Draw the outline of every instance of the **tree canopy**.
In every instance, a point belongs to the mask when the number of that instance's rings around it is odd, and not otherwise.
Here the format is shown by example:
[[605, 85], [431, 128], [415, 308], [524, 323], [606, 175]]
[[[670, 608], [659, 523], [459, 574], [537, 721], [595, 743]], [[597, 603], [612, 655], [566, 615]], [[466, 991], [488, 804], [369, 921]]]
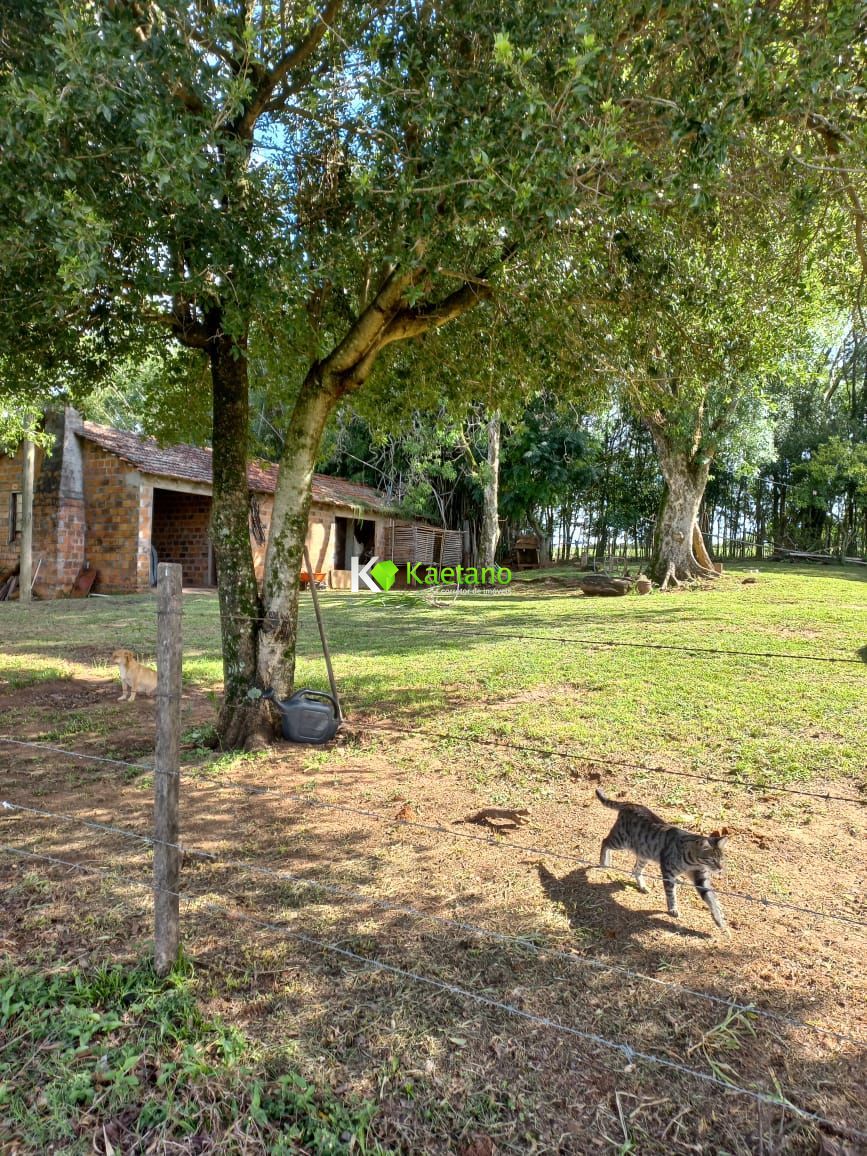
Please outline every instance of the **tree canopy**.
[[[242, 732], [234, 725], [257, 686], [288, 690], [293, 672], [296, 582], [315, 460], [326, 423], [397, 347], [475, 312], [477, 326], [488, 326], [497, 293], [560, 294], [566, 251], [586, 270], [603, 237], [611, 259], [597, 261], [605, 293], [623, 294], [636, 223], [651, 239], [641, 261], [665, 260], [695, 279], [689, 248], [728, 197], [761, 199], [783, 183], [806, 206], [845, 206], [856, 249], [863, 256], [863, 212], [856, 174], [863, 152], [863, 12], [853, 0], [837, 0], [829, 10], [788, 5], [757, 8], [724, 1], [541, 6], [529, 0], [322, 0], [322, 7], [286, 0], [250, 4], [227, 0], [13, 0], [0, 39], [0, 370], [7, 395], [33, 404], [87, 387], [125, 355], [177, 366], [163, 351], [168, 340], [204, 357], [211, 377], [214, 508], [212, 531], [219, 570], [228, 712], [221, 727], [228, 742]], [[263, 592], [256, 587], [247, 532], [246, 462], [251, 351], [266, 365], [280, 355], [281, 466]], [[670, 294], [664, 338], [672, 355], [679, 352], [672, 329], [683, 304]], [[411, 375], [390, 372], [391, 401], [416, 387]], [[714, 236], [699, 243], [700, 266], [727, 251]], [[748, 298], [729, 288], [730, 320]], [[589, 362], [576, 359], [575, 380], [585, 379]], [[703, 290], [710, 313], [714, 293], [710, 274]], [[594, 300], [585, 279], [581, 301]]]

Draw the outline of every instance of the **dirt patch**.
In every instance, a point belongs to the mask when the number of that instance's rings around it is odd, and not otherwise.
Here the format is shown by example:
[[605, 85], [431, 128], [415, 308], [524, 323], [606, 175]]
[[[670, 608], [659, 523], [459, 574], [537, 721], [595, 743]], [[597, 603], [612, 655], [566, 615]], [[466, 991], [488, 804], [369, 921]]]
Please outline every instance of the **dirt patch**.
[[[720, 935], [698, 898], [682, 889], [682, 920], [667, 917], [659, 879], [642, 896], [625, 875], [592, 867], [612, 816], [592, 799], [595, 783], [662, 810], [665, 793], [684, 784], [660, 775], [650, 783], [586, 766], [540, 802], [507, 777], [480, 785], [473, 778], [479, 750], [452, 742], [431, 771], [431, 741], [384, 734], [372, 740], [359, 729], [323, 767], [317, 751], [291, 748], [220, 771], [194, 750], [182, 779], [182, 821], [185, 950], [196, 965], [202, 1001], [259, 1041], [276, 1059], [288, 1057], [310, 1077], [378, 1101], [376, 1132], [383, 1141], [408, 1152], [683, 1153], [818, 1152], [822, 1133], [784, 1109], [766, 1106], [598, 1043], [599, 1037], [752, 1089], [782, 1087], [790, 1102], [838, 1121], [845, 1131], [826, 1140], [861, 1152], [847, 1128], [867, 1128], [863, 1046], [782, 1023], [789, 1018], [867, 1040], [864, 927], [741, 899], [734, 891], [863, 921], [857, 865], [863, 863], [864, 808], [698, 783], [679, 813], [702, 830], [723, 813], [732, 839], [720, 897], [733, 933]], [[0, 858], [4, 948], [15, 959], [81, 963], [134, 958], [149, 951], [149, 856], [141, 844], [50, 818], [6, 812], [0, 842], [122, 874], [111, 881], [47, 864]], [[0, 744], [0, 771], [5, 799], [148, 832], [151, 782], [146, 772]], [[154, 702], [117, 703], [117, 681], [94, 677], [8, 690], [0, 700], [22, 738], [62, 732], [84, 713], [95, 726], [55, 745], [147, 763], [152, 751]], [[505, 835], [460, 821], [484, 808], [527, 810]], [[203, 727], [214, 717], [207, 695], [184, 696], [184, 727]], [[475, 933], [468, 925], [530, 939], [537, 948]], [[727, 1007], [730, 998], [783, 1018], [771, 1019]], [[343, 956], [292, 937], [301, 935], [341, 948]], [[497, 1003], [548, 1021], [548, 1026], [503, 1010]], [[687, 994], [677, 984], [717, 998], [718, 1002]], [[455, 993], [450, 986], [477, 993], [481, 1003]], [[363, 961], [371, 957], [396, 970], [386, 972]]]

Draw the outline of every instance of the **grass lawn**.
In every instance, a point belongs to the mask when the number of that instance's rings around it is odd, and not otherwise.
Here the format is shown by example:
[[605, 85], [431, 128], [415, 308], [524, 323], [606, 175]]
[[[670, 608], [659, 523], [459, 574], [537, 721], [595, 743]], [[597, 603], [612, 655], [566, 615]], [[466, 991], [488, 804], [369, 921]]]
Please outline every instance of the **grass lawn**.
[[[519, 576], [509, 596], [462, 598], [435, 606], [415, 595], [322, 595], [326, 625], [346, 714], [449, 733], [463, 744], [469, 735], [567, 749], [588, 756], [736, 774], [754, 783], [804, 781], [815, 777], [864, 781], [863, 738], [867, 724], [867, 577], [861, 569], [767, 565], [728, 571], [716, 588], [639, 598], [591, 599], [552, 585], [564, 569]], [[155, 647], [155, 601], [146, 597], [40, 604], [26, 620], [14, 605], [0, 607], [0, 682], [14, 686], [83, 672], [113, 675], [104, 662], [113, 645], [125, 645], [151, 657]], [[222, 679], [216, 598], [192, 594], [184, 600], [185, 682], [216, 694]], [[543, 790], [549, 769], [557, 773], [569, 759], [546, 760], [503, 750], [495, 754], [479, 749], [478, 774], [490, 776], [532, 769], [527, 785]], [[309, 598], [302, 597], [297, 685], [328, 689]], [[849, 660], [835, 663], [744, 656], [743, 651]], [[719, 655], [641, 648], [646, 644], [733, 652]], [[639, 644], [609, 648], [608, 642]]]
[[[184, 964], [166, 986], [148, 971], [150, 853], [140, 843], [24, 813], [0, 814], [0, 842], [121, 875], [91, 875], [0, 856], [0, 941], [8, 961], [0, 977], [0, 1151], [145, 1151], [541, 1153], [801, 1153], [861, 1151], [852, 1128], [867, 1130], [862, 1044], [784, 1026], [640, 978], [648, 977], [867, 1039], [863, 874], [864, 807], [787, 794], [782, 787], [867, 798], [863, 753], [867, 722], [867, 578], [862, 569], [761, 564], [732, 568], [712, 588], [618, 599], [589, 599], [575, 592], [569, 568], [522, 575], [504, 597], [323, 594], [326, 625], [348, 721], [340, 740], [323, 748], [279, 747], [255, 756], [213, 754], [203, 746], [216, 712], [221, 678], [217, 601], [194, 592], [184, 602], [183, 843], [210, 856], [184, 859]], [[0, 733], [76, 751], [146, 763], [152, 757], [153, 701], [124, 704], [107, 655], [121, 645], [153, 658], [156, 600], [146, 597], [0, 606]], [[617, 874], [588, 869], [612, 818], [592, 798], [600, 781], [608, 793], [633, 798], [696, 830], [727, 827], [732, 837], [720, 896], [733, 932], [722, 937], [694, 895], [683, 895], [680, 923], [666, 916], [659, 885], [644, 896]], [[0, 744], [1, 795], [22, 804], [148, 831], [151, 779], [146, 772]], [[838, 1121], [836, 1132], [622, 1057], [285, 937], [271, 922], [294, 931], [676, 1061], [747, 1087], [783, 1092], [790, 1102]], [[310, 600], [303, 596], [297, 684], [327, 688]], [[384, 902], [522, 937], [560, 954], [539, 954], [407, 916]], [[527, 826], [499, 837], [465, 820], [480, 807], [526, 807]], [[745, 893], [792, 907], [765, 907], [738, 896]], [[396, 824], [397, 813], [435, 829]], [[315, 884], [348, 888], [342, 898]]]

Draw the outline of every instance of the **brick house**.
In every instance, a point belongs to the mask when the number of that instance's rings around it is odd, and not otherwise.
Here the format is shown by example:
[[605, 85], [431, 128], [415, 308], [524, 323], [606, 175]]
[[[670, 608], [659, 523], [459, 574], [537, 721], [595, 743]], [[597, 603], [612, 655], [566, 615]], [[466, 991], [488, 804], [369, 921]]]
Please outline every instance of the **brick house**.
[[[37, 449], [33, 523], [34, 592], [45, 598], [66, 595], [86, 564], [98, 571], [94, 590], [109, 593], [143, 592], [153, 585], [157, 560], [182, 564], [184, 585], [207, 587], [216, 584], [215, 563], [209, 537], [212, 479], [211, 450], [187, 445], [161, 447], [153, 439], [85, 421], [73, 409], [46, 417], [46, 430], [54, 436], [53, 448], [45, 454]], [[397, 526], [436, 536], [450, 533], [400, 518], [383, 494], [372, 487], [324, 475], [314, 476], [307, 542], [313, 570], [326, 572], [334, 585], [344, 585], [353, 555], [365, 560], [372, 555], [387, 556]], [[20, 552], [20, 520], [23, 450], [12, 456], [0, 456], [0, 517], [7, 512], [6, 532], [0, 533], [0, 574], [17, 563]], [[251, 541], [257, 575], [261, 580], [277, 475], [277, 465], [251, 462], [248, 473], [251, 498]]]

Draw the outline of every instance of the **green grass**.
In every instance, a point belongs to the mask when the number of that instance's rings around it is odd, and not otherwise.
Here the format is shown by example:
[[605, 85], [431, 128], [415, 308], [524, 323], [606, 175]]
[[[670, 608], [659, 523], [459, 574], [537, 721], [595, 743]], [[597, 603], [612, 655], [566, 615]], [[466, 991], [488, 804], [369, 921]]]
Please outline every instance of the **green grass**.
[[74, 671], [68, 662], [53, 659], [40, 654], [21, 655], [16, 653], [0, 652], [0, 692], [5, 687], [17, 689], [35, 685], [41, 682], [73, 677]]
[[373, 1109], [369, 1103], [344, 1104], [327, 1091], [319, 1090], [280, 1063], [263, 1061], [240, 1031], [203, 1016], [196, 1002], [189, 968], [180, 966], [165, 982], [147, 966], [107, 965], [92, 971], [71, 970], [54, 973], [5, 967], [0, 974], [0, 1149], [12, 1151], [79, 1153], [104, 1150], [106, 1136], [118, 1152], [152, 1150], [199, 1151], [203, 1139], [216, 1146], [222, 1138], [231, 1151], [243, 1151], [246, 1145], [275, 1154], [305, 1150], [325, 1154], [382, 1151], [366, 1142]]
[[[473, 745], [466, 736], [534, 744], [588, 756], [737, 774], [757, 783], [808, 780], [814, 776], [863, 778], [862, 738], [867, 720], [867, 575], [862, 568], [802, 567], [766, 563], [730, 570], [714, 589], [617, 599], [590, 599], [567, 589], [539, 587], [539, 581], [570, 569], [518, 576], [509, 596], [462, 598], [437, 606], [418, 596], [324, 594], [322, 600], [336, 674], [349, 715], [363, 713], [402, 725], [447, 732], [455, 741], [430, 743], [422, 758], [486, 782], [504, 779], [545, 790], [568, 770], [569, 760]], [[127, 645], [147, 656], [155, 652], [155, 599], [146, 596], [70, 604], [37, 604], [27, 616], [17, 606], [0, 606], [7, 677], [29, 678], [37, 671], [60, 668], [70, 648]], [[184, 601], [185, 685], [216, 695], [221, 679], [217, 601], [195, 594]], [[309, 597], [302, 595], [297, 685], [326, 689], [327, 683]], [[644, 644], [732, 651], [725, 655], [645, 648]], [[750, 650], [809, 659], [751, 657]], [[840, 664], [810, 661], [814, 656], [856, 660]], [[759, 579], [753, 586], [741, 584], [747, 570]], [[608, 641], [642, 645], [611, 647]]]

